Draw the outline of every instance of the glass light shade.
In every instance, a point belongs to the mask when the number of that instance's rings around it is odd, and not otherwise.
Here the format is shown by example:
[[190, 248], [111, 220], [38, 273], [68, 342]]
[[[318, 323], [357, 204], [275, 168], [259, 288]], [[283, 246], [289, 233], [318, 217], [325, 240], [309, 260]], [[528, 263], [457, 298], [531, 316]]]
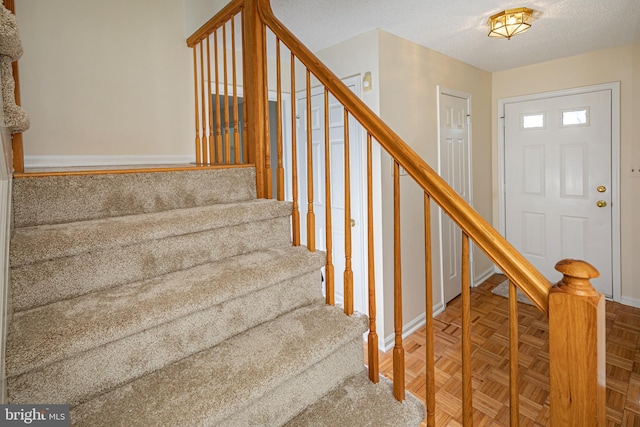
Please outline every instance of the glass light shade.
[[509, 39], [514, 35], [522, 33], [526, 31], [531, 27], [533, 10], [526, 8], [517, 8], [503, 11], [490, 17], [488, 23], [490, 28], [489, 37], [501, 37]]

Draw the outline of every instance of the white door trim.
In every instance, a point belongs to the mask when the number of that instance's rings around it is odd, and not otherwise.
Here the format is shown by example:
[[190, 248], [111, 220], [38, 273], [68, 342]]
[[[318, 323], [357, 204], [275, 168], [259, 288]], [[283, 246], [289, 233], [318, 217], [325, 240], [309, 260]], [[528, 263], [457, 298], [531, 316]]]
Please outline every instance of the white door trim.
[[504, 235], [506, 226], [505, 184], [504, 180], [505, 154], [504, 108], [506, 104], [555, 97], [580, 94], [604, 90], [611, 90], [611, 112], [612, 116], [611, 131], [611, 163], [612, 180], [611, 184], [612, 234], [612, 267], [613, 279], [612, 288], [614, 301], [620, 302], [621, 296], [620, 237], [621, 233], [620, 222], [620, 81], [601, 84], [539, 93], [498, 99], [498, 214], [499, 231]]
[[[440, 141], [441, 137], [440, 119], [441, 95], [448, 95], [464, 99], [466, 100], [468, 118], [467, 122], [468, 154], [468, 158], [467, 183], [469, 191], [469, 204], [473, 206], [472, 154], [472, 107], [472, 94], [437, 85], [437, 119], [438, 127], [437, 131], [438, 151], [438, 174], [442, 173]], [[441, 299], [439, 303], [434, 302], [434, 306], [444, 307], [446, 305], [445, 301], [444, 284], [444, 259], [443, 255], [444, 251], [443, 244], [442, 228], [443, 220], [443, 212], [439, 208], [438, 221], [438, 236], [437, 241], [440, 258], [440, 287]], [[471, 242], [469, 254], [470, 254], [470, 270], [472, 283], [475, 277], [473, 258], [474, 246], [473, 242]], [[476, 285], [473, 282], [471, 287]]]

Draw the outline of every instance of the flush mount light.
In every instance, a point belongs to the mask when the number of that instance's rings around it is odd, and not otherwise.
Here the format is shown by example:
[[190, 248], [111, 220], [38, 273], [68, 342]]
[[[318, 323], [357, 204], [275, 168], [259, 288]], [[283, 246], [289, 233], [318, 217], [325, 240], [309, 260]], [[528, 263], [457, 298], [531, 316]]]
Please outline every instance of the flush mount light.
[[513, 36], [527, 31], [531, 26], [533, 13], [533, 9], [523, 8], [508, 9], [494, 15], [489, 18], [488, 23], [490, 30], [488, 36], [497, 38], [501, 37], [509, 39]]

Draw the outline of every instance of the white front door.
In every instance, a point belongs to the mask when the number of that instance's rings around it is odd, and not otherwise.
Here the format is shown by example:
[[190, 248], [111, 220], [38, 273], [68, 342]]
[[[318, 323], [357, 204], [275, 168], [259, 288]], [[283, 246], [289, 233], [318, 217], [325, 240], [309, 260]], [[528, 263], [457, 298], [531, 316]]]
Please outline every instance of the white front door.
[[[332, 243], [333, 254], [335, 300], [339, 305], [344, 302], [345, 237], [344, 133], [343, 106], [330, 94], [329, 99], [329, 121], [331, 197]], [[354, 310], [364, 313], [368, 313], [366, 294], [366, 225], [364, 221], [363, 168], [363, 156], [362, 129], [350, 115], [349, 121], [350, 175], [351, 214], [350, 219], [352, 238], [352, 264], [354, 287]], [[316, 246], [318, 250], [326, 251], [326, 198], [325, 171], [325, 139], [324, 88], [316, 87], [311, 90], [311, 113], [314, 193], [313, 206], [315, 217]], [[305, 174], [299, 172], [299, 191], [301, 214], [302, 241], [306, 244], [306, 214], [308, 204], [306, 166], [307, 162], [306, 91], [302, 91], [297, 94], [297, 111], [298, 171], [305, 171]], [[345, 83], [352, 91], [357, 92], [359, 78], [345, 79]]]
[[554, 284], [562, 277], [553, 267], [560, 259], [570, 258], [584, 260], [594, 265], [600, 272], [600, 278], [592, 280], [594, 287], [607, 296], [612, 296], [612, 94], [610, 89], [520, 102], [504, 104], [505, 141], [504, 145], [505, 221], [506, 238]]
[[[466, 202], [471, 203], [470, 162], [470, 150], [468, 126], [468, 98], [441, 92], [439, 100], [440, 118], [439, 128], [440, 132], [440, 175]], [[440, 233], [442, 241], [442, 270], [444, 303], [447, 303], [461, 293], [461, 245], [461, 230], [448, 216], [441, 212], [441, 228]]]

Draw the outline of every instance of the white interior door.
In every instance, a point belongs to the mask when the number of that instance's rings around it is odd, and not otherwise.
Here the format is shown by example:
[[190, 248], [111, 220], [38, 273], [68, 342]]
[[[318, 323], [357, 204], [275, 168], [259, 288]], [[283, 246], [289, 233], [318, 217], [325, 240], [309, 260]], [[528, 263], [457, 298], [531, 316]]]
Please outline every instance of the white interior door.
[[521, 102], [508, 103], [504, 105], [505, 123], [504, 163], [505, 201], [505, 237], [554, 284], [562, 276], [553, 268], [558, 261], [565, 258], [581, 259], [591, 263], [600, 271], [600, 278], [592, 280], [594, 287], [607, 296], [612, 296], [612, 106], [611, 89]]
[[[440, 116], [439, 130], [440, 134], [439, 150], [440, 154], [440, 175], [467, 202], [471, 204], [470, 161], [470, 155], [468, 98], [456, 96], [441, 92], [439, 100]], [[441, 229], [443, 292], [445, 304], [461, 293], [461, 245], [461, 230], [448, 216], [441, 212], [440, 225]]]
[[[344, 299], [345, 237], [344, 127], [343, 108], [331, 94], [329, 100], [329, 121], [331, 196], [332, 243], [333, 253], [335, 302], [342, 305]], [[350, 173], [351, 214], [350, 219], [352, 238], [352, 265], [354, 284], [354, 310], [367, 314], [366, 285], [366, 249], [363, 192], [363, 146], [361, 128], [350, 115], [349, 122]], [[311, 111], [313, 170], [313, 203], [315, 218], [316, 246], [318, 250], [326, 250], [326, 211], [324, 90], [320, 86], [311, 90]], [[297, 111], [298, 171], [306, 171], [307, 158], [306, 101], [306, 91], [297, 93]], [[301, 228], [304, 236], [306, 228], [306, 215], [308, 202], [307, 191], [307, 175], [299, 173], [299, 192], [301, 212]], [[344, 81], [350, 89], [356, 93], [360, 79], [348, 79]]]

